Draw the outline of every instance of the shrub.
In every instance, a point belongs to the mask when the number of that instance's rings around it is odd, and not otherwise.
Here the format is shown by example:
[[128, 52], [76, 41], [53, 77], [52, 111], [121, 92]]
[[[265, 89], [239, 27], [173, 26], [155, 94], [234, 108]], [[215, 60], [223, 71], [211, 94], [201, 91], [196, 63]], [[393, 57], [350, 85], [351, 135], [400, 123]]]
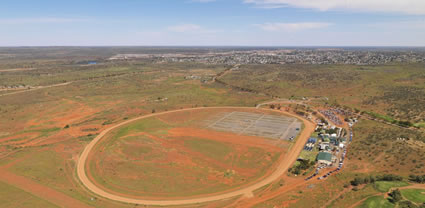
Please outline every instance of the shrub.
[[402, 200], [402, 195], [399, 189], [395, 189], [397, 190], [393, 190], [390, 194], [389, 192], [389, 196], [391, 196], [391, 202], [396, 203]]

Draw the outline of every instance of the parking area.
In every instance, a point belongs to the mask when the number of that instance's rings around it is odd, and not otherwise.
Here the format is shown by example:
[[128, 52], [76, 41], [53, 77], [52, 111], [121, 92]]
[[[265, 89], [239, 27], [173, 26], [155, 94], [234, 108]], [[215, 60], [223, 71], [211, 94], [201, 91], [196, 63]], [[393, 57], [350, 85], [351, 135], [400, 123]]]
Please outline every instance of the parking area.
[[243, 135], [256, 136], [275, 139], [287, 140], [291, 140], [295, 138], [301, 131], [302, 123], [295, 118], [285, 116], [269, 115], [261, 113], [237, 112], [225, 112], [227, 113], [222, 113], [211, 118], [205, 122], [208, 128], [220, 131], [229, 131], [238, 134]]

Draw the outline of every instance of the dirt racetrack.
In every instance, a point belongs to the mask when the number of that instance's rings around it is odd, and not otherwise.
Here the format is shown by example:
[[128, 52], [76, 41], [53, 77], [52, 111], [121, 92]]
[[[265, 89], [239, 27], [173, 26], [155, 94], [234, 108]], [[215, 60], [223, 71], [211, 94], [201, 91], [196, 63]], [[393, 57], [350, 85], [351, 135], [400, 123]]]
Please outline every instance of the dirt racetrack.
[[152, 114], [143, 116], [128, 120], [124, 122], [111, 127], [103, 131], [86, 146], [79, 158], [77, 165], [77, 174], [83, 185], [87, 187], [89, 190], [98, 195], [111, 200], [127, 203], [147, 205], [169, 206], [174, 205], [182, 205], [202, 203], [221, 200], [244, 195], [245, 196], [249, 197], [253, 195], [253, 191], [266, 185], [274, 181], [287, 172], [288, 168], [294, 163], [302, 150], [310, 135], [314, 130], [315, 125], [311, 122], [299, 116], [283, 112], [280, 113], [295, 117], [304, 122], [304, 128], [296, 142], [279, 163], [276, 169], [273, 173], [257, 183], [231, 192], [198, 198], [194, 198], [170, 200], [153, 200], [133, 199], [112, 194], [105, 191], [94, 184], [88, 177], [86, 173], [86, 162], [89, 154], [97, 143], [109, 132], [114, 129], [138, 120], [155, 116], [171, 113], [186, 111], [190, 111], [206, 109], [256, 109], [251, 107], [206, 107], [204, 108], [197, 108], [183, 109]]

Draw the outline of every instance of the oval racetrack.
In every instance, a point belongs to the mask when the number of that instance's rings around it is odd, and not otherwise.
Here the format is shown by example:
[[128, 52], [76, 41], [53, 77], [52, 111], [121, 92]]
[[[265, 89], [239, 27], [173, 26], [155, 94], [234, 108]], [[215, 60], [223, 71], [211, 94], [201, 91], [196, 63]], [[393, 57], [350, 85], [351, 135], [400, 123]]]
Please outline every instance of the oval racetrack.
[[88, 178], [85, 168], [88, 156], [94, 147], [103, 137], [105, 135], [112, 130], [138, 120], [160, 115], [171, 113], [186, 111], [190, 111], [206, 109], [256, 109], [252, 107], [206, 107], [202, 108], [197, 108], [183, 109], [152, 114], [147, 115], [131, 119], [116, 125], [108, 128], [103, 131], [88, 144], [78, 159], [77, 168], [77, 176], [85, 187], [94, 193], [102, 197], [112, 200], [126, 203], [148, 205], [166, 206], [177, 205], [182, 205], [208, 202], [226, 199], [243, 195], [248, 196], [252, 196], [254, 190], [258, 189], [274, 181], [287, 172], [288, 168], [294, 163], [302, 150], [309, 137], [314, 130], [315, 125], [311, 122], [299, 116], [283, 112], [272, 110], [274, 111], [297, 118], [304, 122], [304, 129], [300, 134], [295, 144], [291, 148], [282, 160], [280, 160], [276, 169], [273, 173], [256, 183], [240, 189], [226, 193], [222, 193], [215, 195], [205, 197], [184, 199], [162, 200], [150, 200], [136, 199], [119, 196], [105, 191], [97, 186]]

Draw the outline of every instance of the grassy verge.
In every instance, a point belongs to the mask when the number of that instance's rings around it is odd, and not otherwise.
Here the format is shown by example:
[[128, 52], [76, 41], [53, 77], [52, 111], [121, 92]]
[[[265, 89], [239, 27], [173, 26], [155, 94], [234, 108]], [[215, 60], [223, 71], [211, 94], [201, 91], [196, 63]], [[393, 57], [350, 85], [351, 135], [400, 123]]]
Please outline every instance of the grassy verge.
[[392, 188], [408, 186], [409, 184], [407, 182], [399, 181], [376, 181], [375, 184], [375, 188], [379, 191], [383, 193], [387, 192]]
[[393, 208], [394, 206], [395, 205], [391, 203], [386, 199], [382, 196], [374, 196], [369, 198], [363, 203], [363, 204], [358, 207], [361, 208]]
[[423, 189], [404, 189], [406, 190], [401, 190], [402, 195], [407, 199], [413, 202], [418, 203], [425, 203], [425, 190]]

